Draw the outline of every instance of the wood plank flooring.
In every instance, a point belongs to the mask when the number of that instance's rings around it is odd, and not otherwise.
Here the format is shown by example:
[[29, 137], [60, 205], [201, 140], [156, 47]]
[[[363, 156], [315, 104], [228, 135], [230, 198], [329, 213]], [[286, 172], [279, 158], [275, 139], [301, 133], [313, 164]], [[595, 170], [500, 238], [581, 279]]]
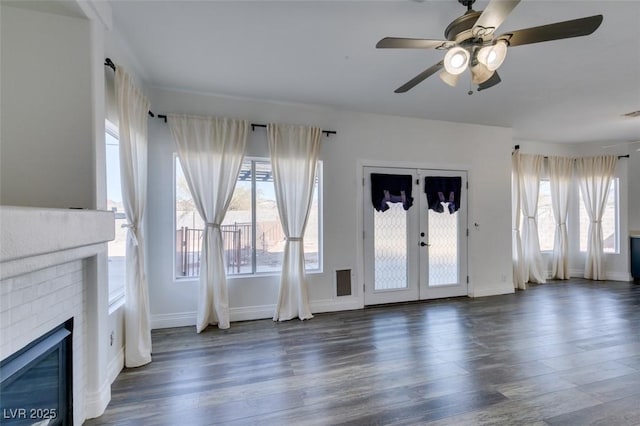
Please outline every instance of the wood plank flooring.
[[228, 331], [211, 327], [197, 335], [194, 326], [153, 331], [153, 363], [140, 368], [124, 370], [112, 385], [112, 399], [103, 417], [87, 421], [85, 425], [406, 425], [423, 424], [446, 425], [640, 425], [640, 284], [613, 282], [596, 282], [577, 279], [540, 285], [509, 295], [473, 299], [462, 298], [370, 308], [363, 310], [317, 315], [313, 320], [276, 323], [270, 320], [233, 323]]

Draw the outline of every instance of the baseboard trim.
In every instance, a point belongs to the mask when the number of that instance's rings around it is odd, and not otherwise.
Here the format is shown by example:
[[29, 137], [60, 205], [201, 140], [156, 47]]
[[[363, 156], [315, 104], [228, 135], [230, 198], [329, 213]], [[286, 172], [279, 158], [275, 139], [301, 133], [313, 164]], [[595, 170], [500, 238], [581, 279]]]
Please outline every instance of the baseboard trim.
[[608, 280], [617, 281], [621, 281], [626, 282], [633, 281], [633, 279], [630, 273], [618, 272], [608, 272], [606, 275]]
[[343, 296], [335, 299], [327, 299], [314, 301], [310, 302], [310, 306], [312, 313], [320, 313], [342, 311], [354, 310], [363, 308], [363, 306], [358, 298], [353, 296]]
[[250, 306], [246, 307], [230, 308], [230, 322], [239, 321], [245, 321], [263, 319], [268, 319], [273, 318], [275, 310], [275, 305], [260, 305], [256, 306]]
[[151, 328], [156, 329], [171, 328], [189, 326], [195, 326], [197, 313], [195, 312], [186, 312], [165, 314], [151, 315]]
[[107, 381], [111, 384], [115, 381], [117, 377], [124, 367], [124, 348], [120, 348], [118, 352], [110, 361], [108, 365], [107, 372]]
[[85, 419], [89, 419], [98, 417], [102, 415], [111, 399], [111, 382], [108, 380], [105, 381], [97, 392], [86, 392], [85, 395], [85, 414], [84, 412]]
[[[606, 280], [626, 282], [633, 281], [633, 279], [630, 273], [626, 272], [609, 271], [605, 273], [606, 277]], [[584, 278], [584, 270], [579, 270], [573, 269], [575, 270], [570, 270], [571, 278]]]
[[502, 284], [491, 286], [484, 286], [481, 288], [475, 288], [469, 293], [469, 297], [475, 298], [478, 297], [484, 297], [500, 295], [515, 293], [515, 290], [512, 283], [500, 283]]
[[[183, 312], [177, 313], [152, 315], [151, 322], [151, 329], [157, 329], [190, 326], [195, 326], [197, 316], [197, 312]], [[339, 297], [341, 298], [311, 301], [310, 306], [312, 313], [317, 313], [341, 311], [359, 309], [363, 307], [357, 297]], [[230, 308], [230, 322], [264, 319], [269, 319], [273, 317], [275, 310], [275, 305], [260, 305], [246, 307]]]

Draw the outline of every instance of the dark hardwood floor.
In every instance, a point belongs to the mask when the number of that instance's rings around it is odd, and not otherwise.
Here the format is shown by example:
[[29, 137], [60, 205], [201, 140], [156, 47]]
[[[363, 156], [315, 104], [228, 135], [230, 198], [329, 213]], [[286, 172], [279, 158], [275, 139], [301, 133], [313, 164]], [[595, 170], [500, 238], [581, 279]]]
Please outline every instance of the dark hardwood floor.
[[157, 330], [153, 332], [153, 362], [145, 367], [124, 370], [112, 386], [112, 399], [103, 417], [87, 421], [87, 425], [117, 424], [132, 425], [336, 425], [407, 425], [418, 424], [467, 425], [640, 425], [640, 284], [613, 282], [595, 282], [576, 279], [565, 282], [551, 282], [509, 295], [473, 299], [463, 298], [370, 308], [363, 310], [317, 315], [313, 320], [276, 323], [270, 320], [235, 323], [226, 331], [211, 327], [197, 335], [194, 327]]

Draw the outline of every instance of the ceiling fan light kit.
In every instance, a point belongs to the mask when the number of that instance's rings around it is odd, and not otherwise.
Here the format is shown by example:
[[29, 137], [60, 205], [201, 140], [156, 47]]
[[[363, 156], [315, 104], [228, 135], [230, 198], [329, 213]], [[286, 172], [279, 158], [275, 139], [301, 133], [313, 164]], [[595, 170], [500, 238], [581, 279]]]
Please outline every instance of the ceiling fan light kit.
[[441, 79], [450, 86], [455, 86], [460, 75], [469, 67], [473, 84], [478, 84], [478, 92], [494, 86], [501, 81], [496, 71], [504, 62], [508, 48], [528, 44], [590, 35], [599, 27], [603, 19], [602, 15], [598, 15], [518, 30], [495, 36], [495, 31], [521, 0], [491, 0], [483, 11], [474, 11], [471, 6], [476, 0], [457, 0], [468, 9], [465, 14], [453, 20], [445, 29], [445, 40], [386, 37], [377, 42], [376, 48], [413, 48], [447, 50], [444, 59], [421, 73], [397, 89], [395, 93], [404, 93], [423, 81], [444, 67], [445, 71], [439, 74]]
[[478, 62], [471, 69], [472, 83], [478, 85], [485, 82], [490, 79], [495, 72], [495, 70], [492, 70], [483, 64]]
[[450, 73], [445, 70], [443, 70], [439, 75], [442, 81], [452, 87], [455, 87], [460, 77], [460, 74], [455, 75]]
[[461, 47], [453, 47], [447, 51], [444, 60], [444, 66], [446, 71], [450, 74], [454, 75], [458, 75], [464, 72], [468, 65], [470, 56], [469, 52], [465, 49]]
[[508, 45], [505, 40], [498, 40], [495, 44], [483, 47], [478, 50], [477, 57], [478, 61], [482, 64], [486, 66], [489, 70], [494, 71], [500, 67], [504, 61], [506, 57], [507, 49]]

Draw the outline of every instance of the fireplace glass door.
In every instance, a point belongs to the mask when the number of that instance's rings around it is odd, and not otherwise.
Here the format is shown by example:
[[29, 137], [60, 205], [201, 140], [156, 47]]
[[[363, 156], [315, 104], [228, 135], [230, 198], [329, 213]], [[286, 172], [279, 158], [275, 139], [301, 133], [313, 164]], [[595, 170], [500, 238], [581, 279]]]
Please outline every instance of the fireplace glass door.
[[72, 344], [71, 337], [72, 319], [64, 324], [41, 337], [5, 360], [0, 365], [0, 424], [5, 425], [72, 425], [72, 369], [71, 352]]

